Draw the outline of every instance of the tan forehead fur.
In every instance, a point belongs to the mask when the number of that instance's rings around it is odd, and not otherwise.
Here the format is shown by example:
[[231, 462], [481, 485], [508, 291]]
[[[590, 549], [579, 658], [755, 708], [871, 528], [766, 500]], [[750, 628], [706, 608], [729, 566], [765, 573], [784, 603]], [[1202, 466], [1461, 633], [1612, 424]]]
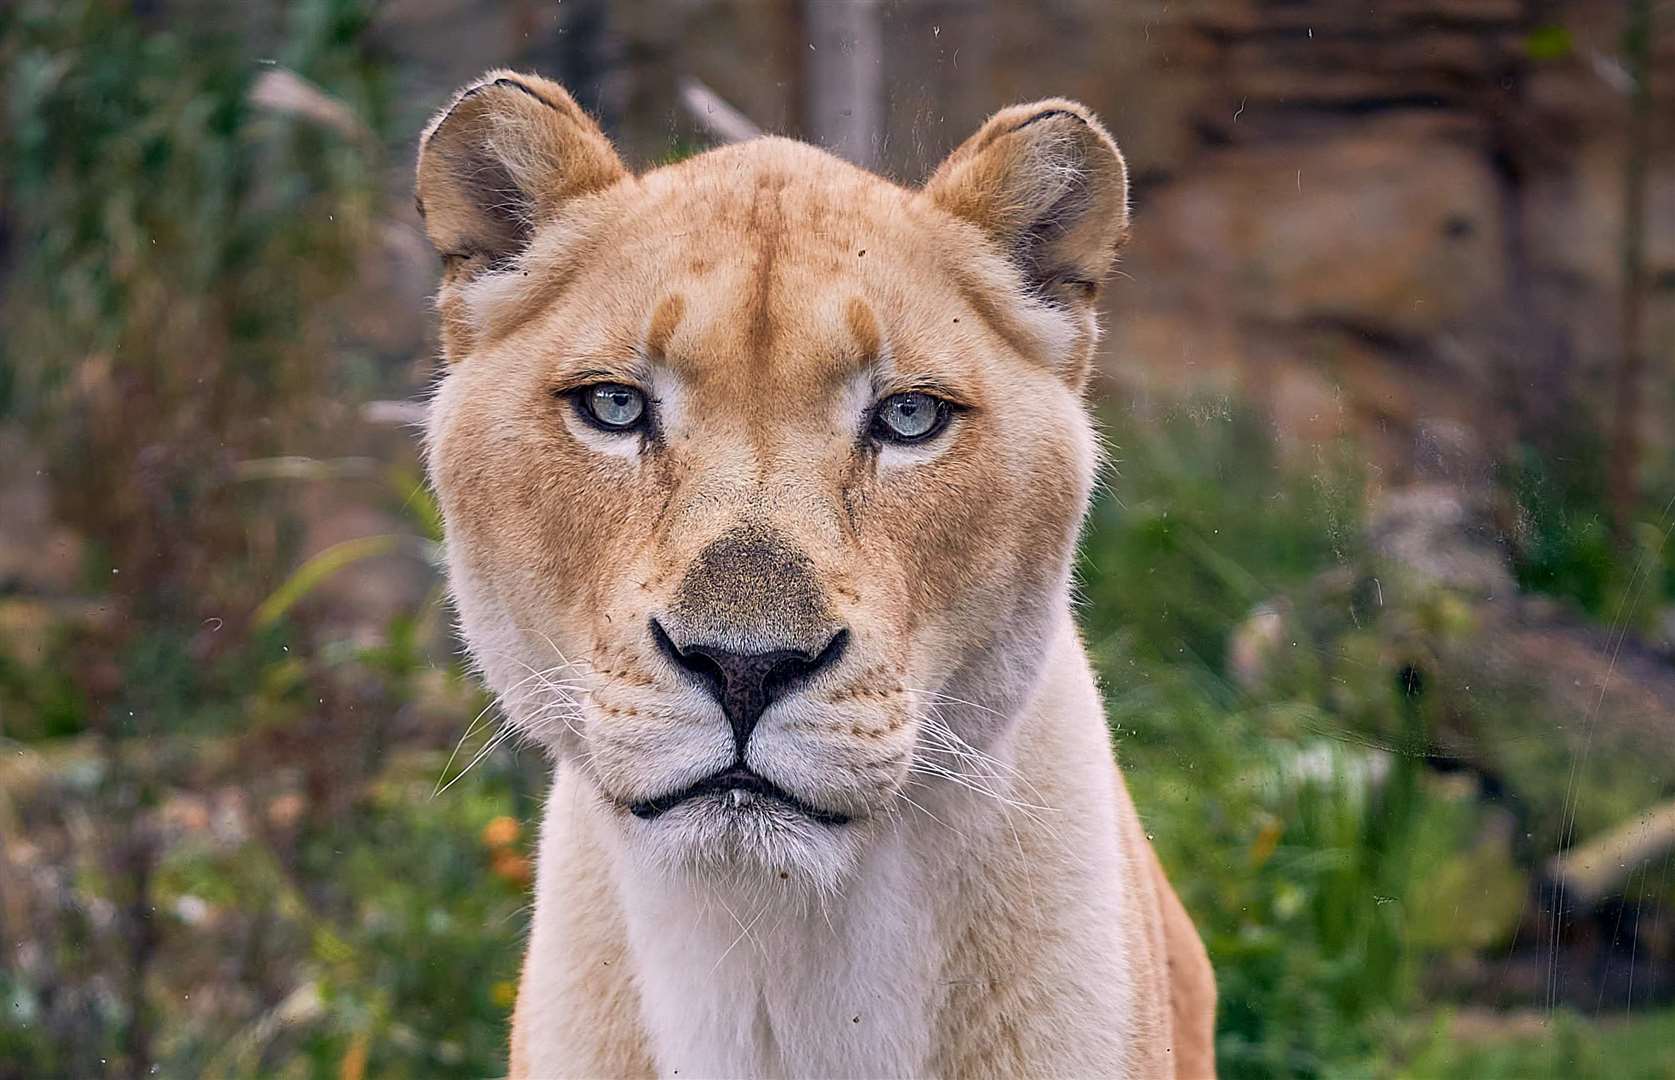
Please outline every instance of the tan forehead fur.
[[803, 144], [781, 139], [764, 139], [715, 151], [617, 183], [572, 205], [561, 219], [541, 227], [519, 265], [455, 287], [470, 327], [473, 351], [487, 350], [559, 309], [565, 299], [581, 291], [593, 306], [605, 301], [599, 322], [645, 321], [644, 340], [615, 345], [653, 345], [673, 354], [683, 318], [700, 306], [731, 322], [739, 340], [734, 359], [795, 356], [795, 352], [773, 348], [798, 333], [839, 334], [825, 344], [869, 359], [911, 324], [977, 356], [1001, 349], [1046, 366], [1078, 362], [1093, 342], [1093, 319], [1047, 306], [1019, 290], [1013, 271], [980, 229], [937, 208], [923, 193], [899, 187]]

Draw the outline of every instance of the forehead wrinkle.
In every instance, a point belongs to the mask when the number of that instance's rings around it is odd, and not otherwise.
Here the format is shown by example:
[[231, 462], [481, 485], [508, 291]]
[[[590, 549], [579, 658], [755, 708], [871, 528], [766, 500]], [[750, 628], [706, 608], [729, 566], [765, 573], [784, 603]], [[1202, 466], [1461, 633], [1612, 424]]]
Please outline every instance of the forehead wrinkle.
[[756, 256], [746, 313], [746, 354], [752, 368], [760, 371], [769, 364], [776, 334], [774, 311], [776, 266], [783, 239], [784, 218], [781, 195], [789, 181], [785, 174], [765, 172], [756, 178], [748, 214], [747, 235], [753, 237]]

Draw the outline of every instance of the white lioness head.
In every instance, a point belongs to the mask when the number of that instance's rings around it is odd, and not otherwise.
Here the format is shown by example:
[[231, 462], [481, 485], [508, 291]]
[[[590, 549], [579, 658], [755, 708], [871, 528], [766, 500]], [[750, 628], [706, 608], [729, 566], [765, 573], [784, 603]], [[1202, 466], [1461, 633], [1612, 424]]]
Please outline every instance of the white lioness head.
[[1094, 300], [1126, 225], [1126, 173], [1113, 141], [1083, 106], [1055, 99], [999, 112], [918, 190], [901, 187], [797, 142], [762, 138], [634, 176], [560, 86], [532, 76], [498, 72], [463, 92], [425, 132], [419, 162], [420, 209], [446, 267], [439, 298], [448, 366], [429, 419], [429, 469], [445, 515], [452, 591], [473, 656], [525, 735], [578, 767], [614, 823], [618, 848], [649, 865], [788, 877], [833, 888], [918, 785], [940, 783], [938, 761], [1001, 741], [1035, 684], [1049, 622], [1065, 607], [1071, 557], [1098, 455], [1081, 399], [1096, 335]]

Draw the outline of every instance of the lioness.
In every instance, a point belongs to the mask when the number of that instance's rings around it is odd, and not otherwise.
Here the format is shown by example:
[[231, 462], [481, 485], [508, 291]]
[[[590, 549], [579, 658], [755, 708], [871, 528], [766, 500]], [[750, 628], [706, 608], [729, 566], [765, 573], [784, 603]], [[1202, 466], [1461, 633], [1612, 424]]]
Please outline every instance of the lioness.
[[1127, 224], [1125, 165], [1109, 135], [1083, 105], [1053, 99], [998, 112], [918, 190], [905, 189], [793, 140], [761, 138], [634, 176], [562, 87], [538, 77], [495, 71], [462, 91], [425, 131], [417, 162], [420, 208], [444, 268], [438, 301], [448, 368], [429, 411], [428, 466], [445, 515], [451, 590], [474, 658], [514, 721], [557, 763], [540, 842], [534, 913], [511, 1041], [512, 1076], [1211, 1076], [1214, 981], [1197, 934], [1162, 873], [1113, 762], [1099, 695], [1071, 614], [1071, 557], [1100, 455], [1082, 399], [1097, 335], [1095, 299]]

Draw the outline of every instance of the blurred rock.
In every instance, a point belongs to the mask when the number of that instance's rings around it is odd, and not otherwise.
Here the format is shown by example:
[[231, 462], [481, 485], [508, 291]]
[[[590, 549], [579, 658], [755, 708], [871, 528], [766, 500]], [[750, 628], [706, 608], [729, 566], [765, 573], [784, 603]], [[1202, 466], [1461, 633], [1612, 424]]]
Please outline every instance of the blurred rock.
[[1263, 682], [1275, 657], [1284, 646], [1291, 631], [1286, 624], [1292, 605], [1283, 597], [1258, 606], [1233, 632], [1228, 642], [1227, 663], [1229, 673], [1240, 686], [1247, 689], [1255, 688]]
[[1584, 908], [1591, 908], [1608, 899], [1623, 897], [1629, 879], [1650, 865], [1661, 865], [1675, 853], [1675, 801], [1647, 809], [1615, 829], [1554, 857], [1547, 866], [1547, 874], [1555, 885], [1564, 889], [1571, 903]]
[[1655, 645], [1675, 662], [1675, 607], [1668, 607], [1659, 612], [1655, 619], [1654, 624], [1656, 628], [1654, 641]]
[[1460, 590], [1485, 599], [1506, 598], [1515, 588], [1507, 561], [1505, 547], [1484, 507], [1452, 484], [1410, 485], [1379, 497], [1369, 514], [1368, 539], [1375, 553], [1404, 567], [1421, 583]]
[[1510, 597], [1515, 591], [1506, 543], [1495, 519], [1496, 501], [1493, 466], [1470, 430], [1456, 421], [1430, 420], [1421, 423], [1411, 458], [1414, 482], [1375, 495], [1368, 510], [1367, 538], [1373, 553], [1401, 567], [1418, 584], [1428, 587], [1445, 587], [1487, 600]]

